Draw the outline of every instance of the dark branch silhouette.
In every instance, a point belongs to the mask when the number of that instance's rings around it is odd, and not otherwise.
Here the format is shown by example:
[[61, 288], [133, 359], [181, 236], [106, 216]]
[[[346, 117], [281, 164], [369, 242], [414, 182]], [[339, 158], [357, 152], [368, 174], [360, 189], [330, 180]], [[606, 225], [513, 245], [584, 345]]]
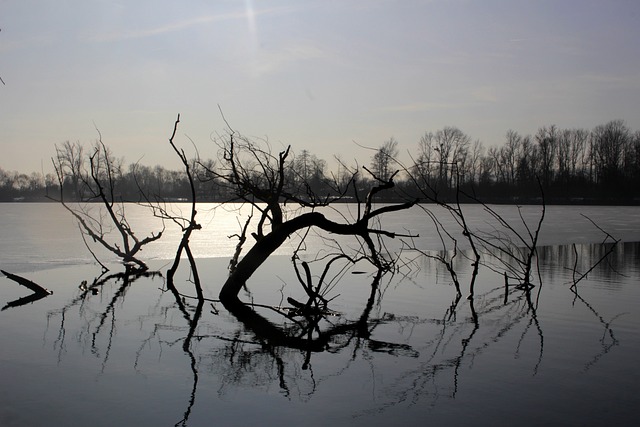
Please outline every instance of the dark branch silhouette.
[[[349, 222], [337, 222], [329, 219], [317, 209], [329, 206], [337, 198], [301, 197], [295, 193], [286, 173], [287, 161], [290, 151], [288, 147], [276, 155], [272, 153], [268, 143], [260, 144], [240, 135], [229, 127], [228, 135], [217, 140], [220, 150], [221, 168], [208, 171], [224, 182], [236, 199], [249, 203], [260, 215], [255, 229], [251, 234], [255, 240], [253, 245], [242, 258], [238, 260], [246, 232], [246, 226], [240, 234], [239, 244], [232, 262], [232, 269], [220, 293], [220, 298], [227, 307], [239, 304], [238, 294], [255, 271], [292, 235], [303, 230], [314, 228], [335, 235], [353, 236], [361, 240], [366, 251], [365, 257], [377, 268], [390, 271], [393, 262], [382, 257], [372, 236], [394, 238], [399, 235], [390, 231], [374, 227], [372, 223], [380, 216], [409, 208], [415, 204], [416, 200], [373, 208], [374, 198], [379, 192], [393, 188], [395, 173], [385, 180], [372, 174], [377, 183], [371, 187], [357, 219]], [[283, 206], [286, 202], [311, 211], [300, 213], [287, 220]]]
[[[82, 233], [101, 246], [118, 257], [126, 264], [135, 265], [137, 269], [146, 270], [148, 266], [136, 256], [143, 246], [159, 239], [162, 235], [164, 229], [140, 240], [131, 228], [125, 214], [125, 206], [123, 201], [119, 199], [116, 190], [116, 183], [121, 172], [121, 166], [103, 142], [101, 135], [88, 158], [88, 170], [84, 169], [87, 165], [80, 145], [66, 144], [60, 148], [56, 147], [57, 155], [52, 161], [56, 174], [60, 190], [59, 197], [51, 199], [61, 204], [77, 221]], [[81, 203], [71, 204], [65, 201], [64, 192], [64, 182], [69, 179], [74, 182]], [[94, 214], [86, 202], [97, 202], [99, 207], [105, 210], [106, 216], [101, 212]], [[112, 226], [119, 236], [119, 242], [110, 241], [109, 230]], [[95, 252], [90, 253], [97, 259]], [[104, 269], [105, 264], [100, 263]]]
[[53, 292], [28, 279], [2, 270], [0, 270], [7, 278], [25, 287], [33, 292], [32, 294], [7, 303], [1, 310], [5, 310], [12, 307], [16, 307], [32, 303], [52, 294]]

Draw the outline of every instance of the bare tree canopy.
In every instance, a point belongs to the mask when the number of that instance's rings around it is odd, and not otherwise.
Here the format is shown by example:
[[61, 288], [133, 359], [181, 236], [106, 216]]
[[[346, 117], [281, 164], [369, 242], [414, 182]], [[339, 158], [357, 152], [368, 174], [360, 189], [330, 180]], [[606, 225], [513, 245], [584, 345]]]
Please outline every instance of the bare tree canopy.
[[384, 142], [376, 151], [371, 160], [371, 170], [374, 176], [384, 181], [389, 179], [392, 174], [392, 167], [396, 158], [397, 158], [399, 152], [398, 143], [392, 136], [391, 138]]
[[[122, 159], [117, 159], [103, 142], [101, 136], [87, 156], [79, 144], [66, 143], [56, 149], [56, 156], [52, 160], [58, 181], [60, 192], [58, 198], [50, 198], [60, 203], [77, 220], [81, 233], [121, 259], [124, 263], [136, 265], [140, 270], [147, 270], [147, 265], [136, 256], [143, 246], [161, 238], [164, 229], [140, 239], [131, 228], [126, 216], [125, 205], [118, 192], [118, 184], [122, 178]], [[71, 182], [75, 198], [81, 203], [70, 204], [65, 201], [65, 186], [66, 182]], [[105, 221], [115, 228], [117, 237], [115, 241], [110, 238], [109, 228], [105, 226]], [[93, 211], [95, 201], [104, 212], [107, 219], [103, 219], [103, 213]], [[99, 261], [94, 252], [90, 251], [106, 271], [106, 265]]]
[[[305, 229], [315, 228], [331, 234], [353, 236], [362, 240], [363, 252], [354, 256], [365, 258], [379, 269], [389, 269], [392, 261], [383, 259], [374, 240], [381, 236], [396, 237], [395, 233], [375, 227], [373, 220], [387, 213], [410, 208], [417, 200], [374, 208], [373, 201], [377, 193], [394, 187], [394, 173], [386, 179], [377, 177], [362, 205], [358, 218], [350, 222], [334, 222], [317, 210], [339, 200], [346, 194], [353, 179], [342, 189], [336, 181], [333, 185], [338, 194], [332, 197], [325, 197], [309, 192], [302, 198], [296, 190], [296, 184], [287, 175], [287, 163], [290, 152], [290, 146], [275, 155], [266, 141], [253, 141], [239, 134], [230, 128], [227, 134], [216, 139], [219, 150], [219, 168], [211, 173], [224, 182], [235, 199], [251, 204], [260, 217], [251, 235], [255, 241], [244, 257], [238, 261], [240, 250], [236, 254], [234, 266], [220, 293], [221, 300], [231, 305], [238, 305], [238, 294], [248, 279], [273, 252], [285, 242], [292, 234]], [[282, 205], [292, 203], [310, 211], [297, 214], [288, 219]], [[393, 140], [388, 146], [395, 150], [395, 144]], [[301, 158], [308, 162], [308, 155]], [[241, 237], [240, 249], [244, 241]]]

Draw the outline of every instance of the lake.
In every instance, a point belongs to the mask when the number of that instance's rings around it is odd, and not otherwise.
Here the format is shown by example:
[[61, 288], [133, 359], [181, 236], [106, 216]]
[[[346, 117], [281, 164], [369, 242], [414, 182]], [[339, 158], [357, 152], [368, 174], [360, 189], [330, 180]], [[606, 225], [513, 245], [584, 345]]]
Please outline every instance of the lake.
[[[454, 263], [464, 296], [458, 299], [450, 275], [440, 262], [411, 249], [403, 251], [401, 269], [383, 277], [373, 293], [374, 269], [364, 264], [335, 272], [329, 293], [331, 314], [324, 316], [310, 342], [298, 319], [286, 319], [267, 307], [280, 307], [287, 297], [303, 298], [289, 256], [299, 241], [291, 238], [252, 278], [240, 298], [263, 305], [255, 310], [279, 332], [242, 323], [215, 300], [227, 274], [227, 266], [237, 241], [228, 237], [238, 232], [248, 211], [232, 205], [201, 205], [198, 218], [204, 229], [193, 233], [192, 246], [208, 302], [198, 306], [185, 263], [174, 280], [183, 297], [167, 292], [165, 274], [180, 237], [180, 229], [167, 223], [163, 240], [144, 249], [141, 256], [157, 274], [125, 279], [117, 263], [105, 276], [87, 250], [72, 218], [56, 204], [0, 204], [0, 268], [32, 280], [54, 293], [34, 303], [0, 310], [0, 426], [24, 426], [303, 425], [307, 426], [470, 425], [635, 425], [640, 401], [640, 370], [636, 364], [640, 348], [640, 207], [548, 206], [540, 240], [538, 267], [531, 292], [505, 286], [502, 275], [481, 266], [472, 300], [466, 300], [472, 264], [459, 253]], [[412, 244], [430, 254], [447, 256], [435, 227], [421, 209], [393, 214], [383, 225], [393, 231], [418, 233]], [[520, 215], [533, 225], [541, 212], [539, 207], [492, 206], [521, 232]], [[163, 225], [140, 206], [127, 206], [129, 220], [141, 236]], [[493, 231], [496, 225], [480, 206], [470, 205], [462, 207], [473, 230]], [[585, 272], [611, 248], [601, 244], [605, 234], [582, 215], [622, 242], [572, 290], [573, 271]], [[0, 276], [0, 306], [28, 295], [28, 289]], [[319, 236], [309, 235], [305, 255], [309, 261], [325, 242]], [[455, 231], [455, 222], [446, 212], [433, 208], [434, 215], [447, 228]], [[356, 215], [354, 205], [341, 205], [332, 217]], [[342, 237], [332, 244], [355, 247], [351, 240]], [[320, 275], [321, 265], [311, 263], [313, 277]], [[188, 206], [176, 204], [171, 208], [187, 212]], [[397, 243], [389, 243], [390, 253], [402, 247]], [[498, 265], [490, 256], [485, 263]]]

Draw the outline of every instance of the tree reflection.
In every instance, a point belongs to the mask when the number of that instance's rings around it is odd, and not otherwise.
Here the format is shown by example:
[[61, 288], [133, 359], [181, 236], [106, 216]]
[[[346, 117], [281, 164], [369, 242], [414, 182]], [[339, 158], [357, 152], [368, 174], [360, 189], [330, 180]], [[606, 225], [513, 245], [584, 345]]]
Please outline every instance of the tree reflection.
[[[66, 319], [69, 312], [76, 307], [79, 315], [82, 319], [84, 326], [76, 338], [78, 343], [84, 348], [88, 348], [97, 357], [101, 357], [99, 341], [105, 325], [109, 319], [109, 330], [107, 334], [107, 343], [102, 364], [102, 370], [106, 366], [113, 341], [115, 327], [117, 319], [115, 313], [118, 301], [124, 302], [128, 288], [137, 280], [143, 277], [150, 278], [162, 275], [158, 272], [145, 271], [126, 265], [123, 272], [108, 274], [104, 273], [94, 278], [90, 284], [85, 279], [79, 286], [80, 293], [62, 308], [48, 312], [47, 317], [47, 328], [55, 318], [60, 317], [59, 331], [54, 344], [59, 349], [58, 358], [60, 362], [65, 346], [66, 330]], [[91, 296], [100, 295], [103, 288], [109, 285], [117, 287], [111, 299], [98, 311], [91, 311], [86, 304]]]
[[[411, 280], [430, 290], [434, 288], [434, 270], [440, 261], [433, 259], [418, 266], [413, 277], [374, 271], [368, 278], [368, 296], [362, 308], [350, 313], [307, 311], [243, 303], [227, 306], [224, 312], [219, 301], [182, 295], [164, 283], [161, 292], [150, 292], [150, 283], [160, 276], [156, 273], [133, 271], [99, 277], [81, 285], [78, 294], [62, 308], [48, 313], [50, 325], [56, 322], [58, 331], [52, 342], [60, 360], [65, 356], [68, 337], [73, 336], [78, 345], [100, 360], [100, 373], [111, 362], [110, 357], [118, 329], [132, 323], [131, 313], [125, 314], [125, 302], [135, 281], [148, 292], [147, 312], [134, 314], [135, 324], [139, 324], [139, 346], [132, 361], [136, 372], [142, 372], [149, 356], [176, 347], [183, 356], [185, 372], [190, 372], [190, 384], [176, 425], [188, 425], [195, 408], [203, 403], [198, 400], [198, 386], [202, 381], [215, 383], [218, 395], [223, 396], [245, 388], [271, 390], [274, 386], [280, 395], [289, 400], [308, 401], [324, 386], [328, 387], [342, 375], [351, 375], [368, 365], [369, 377], [359, 377], [363, 384], [372, 384], [376, 412], [400, 405], [434, 404], [441, 398], [455, 399], [469, 382], [469, 372], [484, 356], [493, 354], [494, 347], [510, 349], [514, 358], [530, 365], [531, 375], [537, 375], [542, 368], [547, 344], [545, 340], [545, 319], [541, 316], [536, 289], [505, 285], [499, 275], [477, 278], [459, 266], [458, 280], [477, 281], [474, 299], [463, 299], [452, 286], [445, 303], [427, 315], [403, 312], [402, 306], [385, 304], [385, 294], [400, 285], [411, 286]], [[583, 304], [603, 328], [599, 353], [587, 359], [583, 369], [588, 370], [619, 344], [612, 326], [618, 316], [606, 317], [585, 297], [574, 291], [574, 304]], [[569, 248], [540, 248], [539, 255], [544, 266], [550, 257], [560, 266], [575, 264], [574, 251]], [[579, 254], [597, 260], [605, 249], [586, 245]], [[560, 282], [561, 269], [549, 270], [542, 268], [542, 276], [548, 281]], [[624, 252], [637, 253], [637, 246], [623, 246]], [[601, 271], [605, 276], [606, 266], [602, 264], [594, 273]], [[74, 326], [78, 330], [71, 335], [66, 332]], [[393, 361], [393, 371], [389, 371], [389, 361]]]
[[[384, 391], [385, 401], [378, 410], [405, 402], [416, 403], [428, 396], [455, 398], [461, 382], [461, 367], [464, 361], [472, 360], [490, 346], [500, 341], [519, 325], [524, 323], [516, 350], [516, 354], [533, 325], [539, 337], [540, 347], [538, 360], [534, 368], [535, 374], [543, 355], [543, 334], [528, 290], [512, 294], [506, 302], [499, 286], [477, 296], [478, 307], [472, 299], [468, 301], [468, 308], [459, 307], [460, 295], [456, 297], [440, 319], [396, 315], [389, 312], [377, 317], [371, 314], [381, 297], [379, 290], [383, 272], [379, 271], [372, 277], [369, 298], [359, 317], [351, 321], [331, 322], [321, 330], [320, 323], [327, 320], [323, 315], [307, 316], [289, 325], [276, 324], [266, 318], [249, 304], [228, 307], [230, 313], [244, 326], [229, 337], [210, 335], [188, 334], [184, 340], [213, 338], [221, 343], [209, 356], [205, 364], [221, 381], [220, 393], [224, 394], [229, 387], [266, 386], [273, 383], [277, 384], [283, 396], [305, 400], [313, 395], [321, 383], [348, 370], [350, 365], [357, 360], [370, 360], [373, 378], [382, 373], [375, 367], [376, 353], [418, 362], [409, 364], [411, 368], [397, 376], [397, 382], [386, 387]], [[419, 349], [409, 344], [375, 339], [376, 328], [385, 325], [396, 325], [407, 330], [426, 324], [435, 325], [435, 336]], [[349, 354], [343, 367], [325, 377], [314, 373], [312, 358], [314, 353], [345, 354]], [[451, 384], [450, 392], [446, 392], [433, 385], [447, 382]], [[181, 423], [186, 424], [194, 398], [192, 394], [192, 399]], [[197, 381], [197, 371], [194, 366], [194, 392]], [[458, 321], [458, 314], [464, 314], [463, 319]]]
[[31, 294], [13, 301], [8, 302], [0, 311], [3, 311], [9, 308], [23, 306], [35, 302], [52, 294], [53, 292], [28, 279], [8, 272], [0, 269], [1, 273], [9, 279], [26, 288], [32, 292]]

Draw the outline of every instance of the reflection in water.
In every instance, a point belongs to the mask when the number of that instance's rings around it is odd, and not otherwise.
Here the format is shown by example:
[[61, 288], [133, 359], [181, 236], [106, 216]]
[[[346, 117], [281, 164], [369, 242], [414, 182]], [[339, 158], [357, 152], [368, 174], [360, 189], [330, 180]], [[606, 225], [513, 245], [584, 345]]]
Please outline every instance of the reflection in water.
[[[590, 300], [590, 294], [569, 288], [574, 269], [585, 271], [608, 250], [600, 245], [582, 245], [576, 255], [572, 246], [539, 248], [540, 274], [544, 286], [520, 289], [506, 285], [500, 276], [480, 276], [474, 299], [463, 299], [446, 283], [447, 275], [437, 261], [426, 259], [409, 275], [392, 277], [373, 272], [368, 278], [366, 301], [358, 311], [346, 309], [340, 316], [318, 313], [283, 317], [281, 308], [242, 304], [223, 310], [216, 300], [198, 300], [169, 290], [165, 284], [155, 293], [160, 274], [125, 272], [97, 278], [82, 288], [77, 296], [60, 309], [48, 312], [49, 327], [55, 324], [58, 331], [51, 344], [57, 351], [59, 362], [65, 357], [70, 316], [78, 316], [73, 337], [80, 347], [101, 360], [101, 375], [105, 372], [120, 329], [137, 324], [144, 337], [137, 340], [134, 369], [141, 373], [153, 352], [159, 360], [164, 352], [179, 346], [191, 378], [190, 390], [184, 398], [183, 412], [175, 415], [175, 425], [188, 425], [197, 407], [202, 412], [211, 402], [211, 388], [219, 398], [244, 390], [269, 394], [274, 386], [286, 401], [311, 402], [315, 395], [326, 396], [325, 387], [331, 387], [337, 393], [353, 393], [354, 405], [351, 411], [354, 420], [384, 413], [396, 407], [423, 408], [433, 408], [444, 399], [457, 399], [464, 389], [476, 390], [478, 380], [473, 371], [489, 364], [498, 370], [510, 371], [514, 360], [526, 361], [528, 376], [538, 376], [545, 368], [546, 355], [557, 343], [555, 330], [548, 338], [548, 328], [554, 329], [553, 316], [567, 310], [566, 306], [556, 308], [558, 295], [565, 295], [569, 305], [583, 307], [591, 318], [586, 321], [601, 328], [597, 354], [586, 353], [583, 360], [577, 360], [588, 372], [620, 343], [613, 326], [625, 313], [602, 314]], [[616, 279], [622, 274], [637, 274], [637, 263], [630, 266], [629, 259], [638, 260], [638, 244], [623, 244], [608, 261], [597, 266], [590, 274], [615, 292], [621, 286]], [[140, 313], [119, 318], [134, 283], [146, 288], [134, 297], [145, 302], [134, 306]], [[473, 280], [469, 265], [462, 260], [456, 266], [460, 280]], [[362, 384], [370, 384], [373, 402], [361, 405]], [[199, 399], [199, 384], [204, 381], [207, 400]]]
[[9, 308], [22, 306], [33, 303], [52, 294], [52, 292], [32, 281], [23, 277], [13, 274], [3, 270], [0, 270], [1, 273], [9, 279], [26, 288], [33, 293], [31, 294], [9, 302], [1, 309], [3, 311]]
[[[65, 347], [65, 321], [67, 313], [76, 305], [85, 325], [77, 336], [77, 341], [82, 347], [90, 349], [91, 353], [97, 357], [102, 357], [99, 342], [103, 328], [109, 319], [107, 342], [102, 363], [103, 372], [108, 360], [113, 340], [116, 323], [115, 309], [118, 302], [123, 302], [127, 291], [131, 284], [142, 277], [151, 278], [162, 275], [158, 272], [142, 271], [126, 266], [124, 272], [108, 274], [104, 273], [94, 279], [90, 285], [85, 280], [79, 285], [80, 294], [60, 309], [49, 312], [47, 316], [47, 325], [51, 322], [53, 318], [58, 316], [61, 318], [59, 332], [53, 346], [58, 348], [59, 362]], [[101, 294], [100, 290], [109, 285], [117, 287], [112, 297], [100, 311], [89, 310], [85, 305], [89, 297]]]

